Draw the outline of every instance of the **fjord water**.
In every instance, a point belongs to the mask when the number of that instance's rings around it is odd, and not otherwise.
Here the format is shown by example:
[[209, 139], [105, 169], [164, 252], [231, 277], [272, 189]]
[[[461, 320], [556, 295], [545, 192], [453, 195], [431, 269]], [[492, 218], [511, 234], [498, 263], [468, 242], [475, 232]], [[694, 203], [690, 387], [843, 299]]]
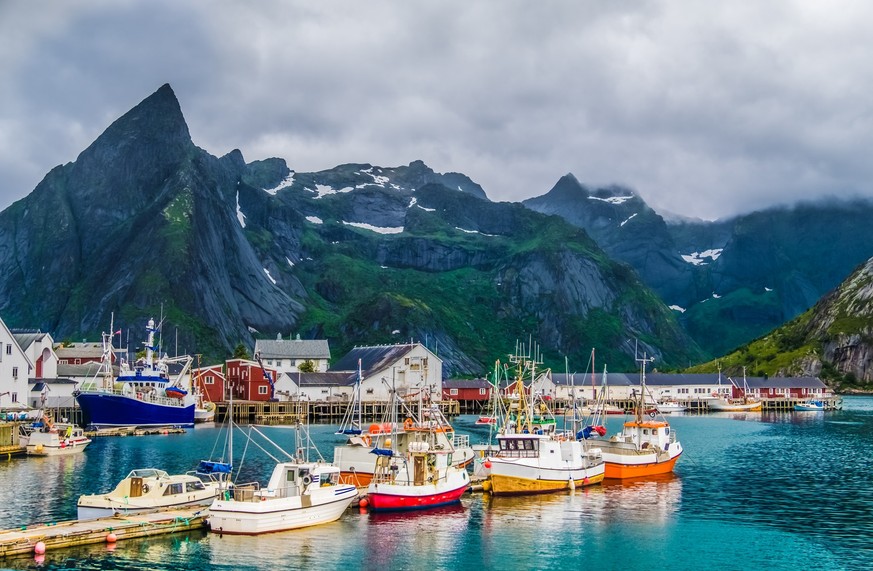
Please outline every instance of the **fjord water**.
[[[528, 569], [559, 568], [615, 570], [654, 569], [868, 569], [873, 563], [873, 478], [869, 472], [873, 450], [873, 397], [851, 397], [844, 400], [844, 410], [835, 412], [687, 414], [667, 417], [686, 449], [674, 475], [651, 480], [604, 484], [561, 495], [503, 498], [467, 494], [460, 506], [409, 514], [367, 514], [351, 509], [338, 522], [313, 528], [254, 537], [227, 536], [198, 532], [118, 543], [113, 549], [99, 545], [48, 553], [39, 566], [49, 569], [141, 569], [145, 570], [284, 569]], [[0, 529], [74, 518], [78, 494], [107, 491], [132, 468], [157, 467], [174, 473], [190, 470], [224, 440], [221, 427], [199, 426], [186, 434], [96, 439], [83, 454], [71, 457], [14, 459], [0, 463]], [[242, 481], [266, 481], [274, 461], [250, 446], [242, 467]], [[334, 426], [311, 426], [312, 437], [329, 460], [339, 437], [333, 434]], [[464, 416], [455, 420], [456, 429], [476, 442], [487, 438], [488, 428], [474, 426], [475, 417]], [[270, 438], [292, 450], [293, 431], [267, 427]], [[19, 568], [38, 567], [32, 556], [2, 560], [0, 566]], [[624, 418], [609, 418], [609, 433], [617, 431]], [[240, 452], [244, 443], [237, 438], [235, 448]]]

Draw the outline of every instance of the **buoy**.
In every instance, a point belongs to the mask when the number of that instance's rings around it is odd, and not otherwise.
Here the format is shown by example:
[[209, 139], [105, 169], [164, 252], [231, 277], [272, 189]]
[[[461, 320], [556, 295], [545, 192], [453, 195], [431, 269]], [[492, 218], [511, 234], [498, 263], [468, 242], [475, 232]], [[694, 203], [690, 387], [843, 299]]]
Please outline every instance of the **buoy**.
[[110, 533], [106, 535], [106, 542], [112, 544], [110, 543], [114, 543], [118, 540], [116, 534], [110, 532]]
[[391, 438], [386, 438], [384, 442], [384, 446], [387, 448], [391, 448], [392, 442]]
[[369, 504], [369, 502], [367, 498], [365, 497], [366, 498], [362, 498], [359, 502], [359, 507], [363, 508], [367, 508]]
[[37, 542], [34, 548], [34, 553], [38, 555], [42, 555], [45, 554], [46, 548], [45, 543], [41, 541]]
[[574, 479], [571, 476], [569, 479], [569, 489], [572, 491], [574, 491], [576, 487]]
[[486, 460], [483, 464], [483, 465], [486, 469], [490, 469], [492, 466], [491, 462], [488, 460]]
[[167, 429], [164, 429], [162, 433], [164, 435], [168, 435], [169, 433]]
[[492, 482], [489, 480], [487, 480], [482, 483], [482, 486], [483, 492], [490, 492], [492, 489]]
[[588, 485], [590, 482], [589, 478], [586, 476], [583, 480], [583, 484], [586, 485]]

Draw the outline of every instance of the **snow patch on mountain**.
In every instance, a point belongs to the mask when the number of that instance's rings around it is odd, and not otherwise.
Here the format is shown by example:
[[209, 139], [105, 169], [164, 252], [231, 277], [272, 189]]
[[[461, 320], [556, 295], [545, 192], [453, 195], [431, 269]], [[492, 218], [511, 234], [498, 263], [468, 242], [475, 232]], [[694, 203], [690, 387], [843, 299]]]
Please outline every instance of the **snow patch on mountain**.
[[492, 237], [496, 235], [483, 233], [482, 232], [475, 230], [470, 230], [458, 227], [455, 227], [455, 229], [465, 233], [480, 234], [480, 235]]
[[245, 223], [246, 218], [245, 214], [241, 210], [239, 202], [239, 193], [237, 190], [236, 197], [236, 215], [239, 223], [242, 228], [246, 228], [246, 221]]
[[633, 194], [628, 196], [619, 196], [604, 198], [593, 196], [588, 196], [588, 199], [601, 201], [606, 202], [610, 204], [617, 205], [623, 204], [625, 202], [634, 198]]
[[676, 305], [672, 305], [668, 307], [670, 308], [669, 309], [683, 313], [687, 310], [686, 309], [680, 306]]
[[350, 222], [342, 221], [342, 224], [375, 232], [382, 234], [396, 234], [404, 232], [404, 227], [379, 227], [365, 223]]
[[323, 224], [323, 220], [320, 218], [316, 216], [307, 216], [305, 219], [311, 223], [316, 224]]
[[[705, 265], [718, 259], [724, 249], [710, 249], [700, 252], [693, 252], [690, 254], [680, 254], [683, 260], [694, 265]], [[706, 258], [710, 258], [707, 262]]]
[[262, 189], [267, 193], [275, 196], [279, 190], [289, 187], [293, 185], [295, 172], [291, 171], [289, 175], [284, 179], [276, 186], [272, 188], [268, 189]]
[[622, 227], [632, 219], [637, 216], [638, 213], [634, 213], [629, 217], [627, 219], [620, 223], [620, 227]]
[[412, 198], [409, 205], [408, 204], [408, 208], [413, 208], [411, 207], [416, 206], [421, 209], [428, 212], [434, 212], [435, 210], [436, 209], [424, 207], [420, 205], [417, 204], [417, 199], [416, 197], [412, 197]]
[[316, 193], [315, 199], [320, 199], [326, 196], [334, 194], [352, 192], [350, 191], [355, 190], [351, 187], [345, 187], [341, 189], [333, 189], [330, 185], [315, 184], [316, 188], [312, 189], [307, 187], [305, 190]]
[[271, 276], [270, 272], [267, 268], [263, 268], [264, 271], [268, 279], [275, 285], [277, 284], [277, 281]]

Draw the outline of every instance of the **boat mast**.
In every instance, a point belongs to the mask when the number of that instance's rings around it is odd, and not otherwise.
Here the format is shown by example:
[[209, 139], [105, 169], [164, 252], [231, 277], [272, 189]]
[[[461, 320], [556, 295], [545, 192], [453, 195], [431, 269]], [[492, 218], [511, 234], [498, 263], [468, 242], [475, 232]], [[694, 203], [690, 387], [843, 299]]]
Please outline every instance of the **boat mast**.
[[655, 361], [654, 357], [650, 358], [646, 358], [646, 354], [644, 351], [642, 359], [636, 359], [641, 365], [641, 387], [639, 400], [636, 407], [636, 421], [640, 424], [642, 421], [642, 417], [645, 399], [645, 383], [646, 363]]

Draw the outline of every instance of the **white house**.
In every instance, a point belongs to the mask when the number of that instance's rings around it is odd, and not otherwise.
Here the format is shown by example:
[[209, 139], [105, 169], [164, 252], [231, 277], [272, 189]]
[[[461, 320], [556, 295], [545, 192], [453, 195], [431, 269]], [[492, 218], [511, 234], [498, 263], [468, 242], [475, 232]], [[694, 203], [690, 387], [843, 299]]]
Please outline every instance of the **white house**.
[[58, 356], [54, 350], [54, 341], [50, 334], [41, 332], [37, 330], [22, 330], [16, 329], [11, 331], [19, 345], [33, 364], [32, 379], [57, 379]]
[[[442, 360], [420, 343], [409, 344], [357, 347], [353, 349], [332, 366], [329, 373], [346, 373], [349, 388], [354, 391], [359, 369], [361, 376], [361, 401], [386, 401], [390, 399], [390, 392], [393, 386], [401, 397], [413, 398], [421, 394], [438, 401], [442, 394]], [[340, 393], [338, 388], [328, 388], [330, 394], [347, 394], [345, 390]], [[310, 391], [316, 391], [316, 385], [310, 385]], [[317, 389], [322, 396], [325, 386]], [[315, 400], [328, 400], [324, 398]]]
[[294, 339], [283, 340], [280, 333], [275, 340], [255, 340], [254, 354], [259, 355], [265, 366], [273, 368], [280, 373], [297, 373], [300, 366], [308, 361], [312, 362], [315, 372], [326, 372], [329, 366], [330, 356], [328, 340], [302, 340], [299, 335]]
[[25, 352], [19, 345], [14, 336], [4, 322], [0, 318], [0, 409], [27, 407], [28, 381], [33, 365]]

